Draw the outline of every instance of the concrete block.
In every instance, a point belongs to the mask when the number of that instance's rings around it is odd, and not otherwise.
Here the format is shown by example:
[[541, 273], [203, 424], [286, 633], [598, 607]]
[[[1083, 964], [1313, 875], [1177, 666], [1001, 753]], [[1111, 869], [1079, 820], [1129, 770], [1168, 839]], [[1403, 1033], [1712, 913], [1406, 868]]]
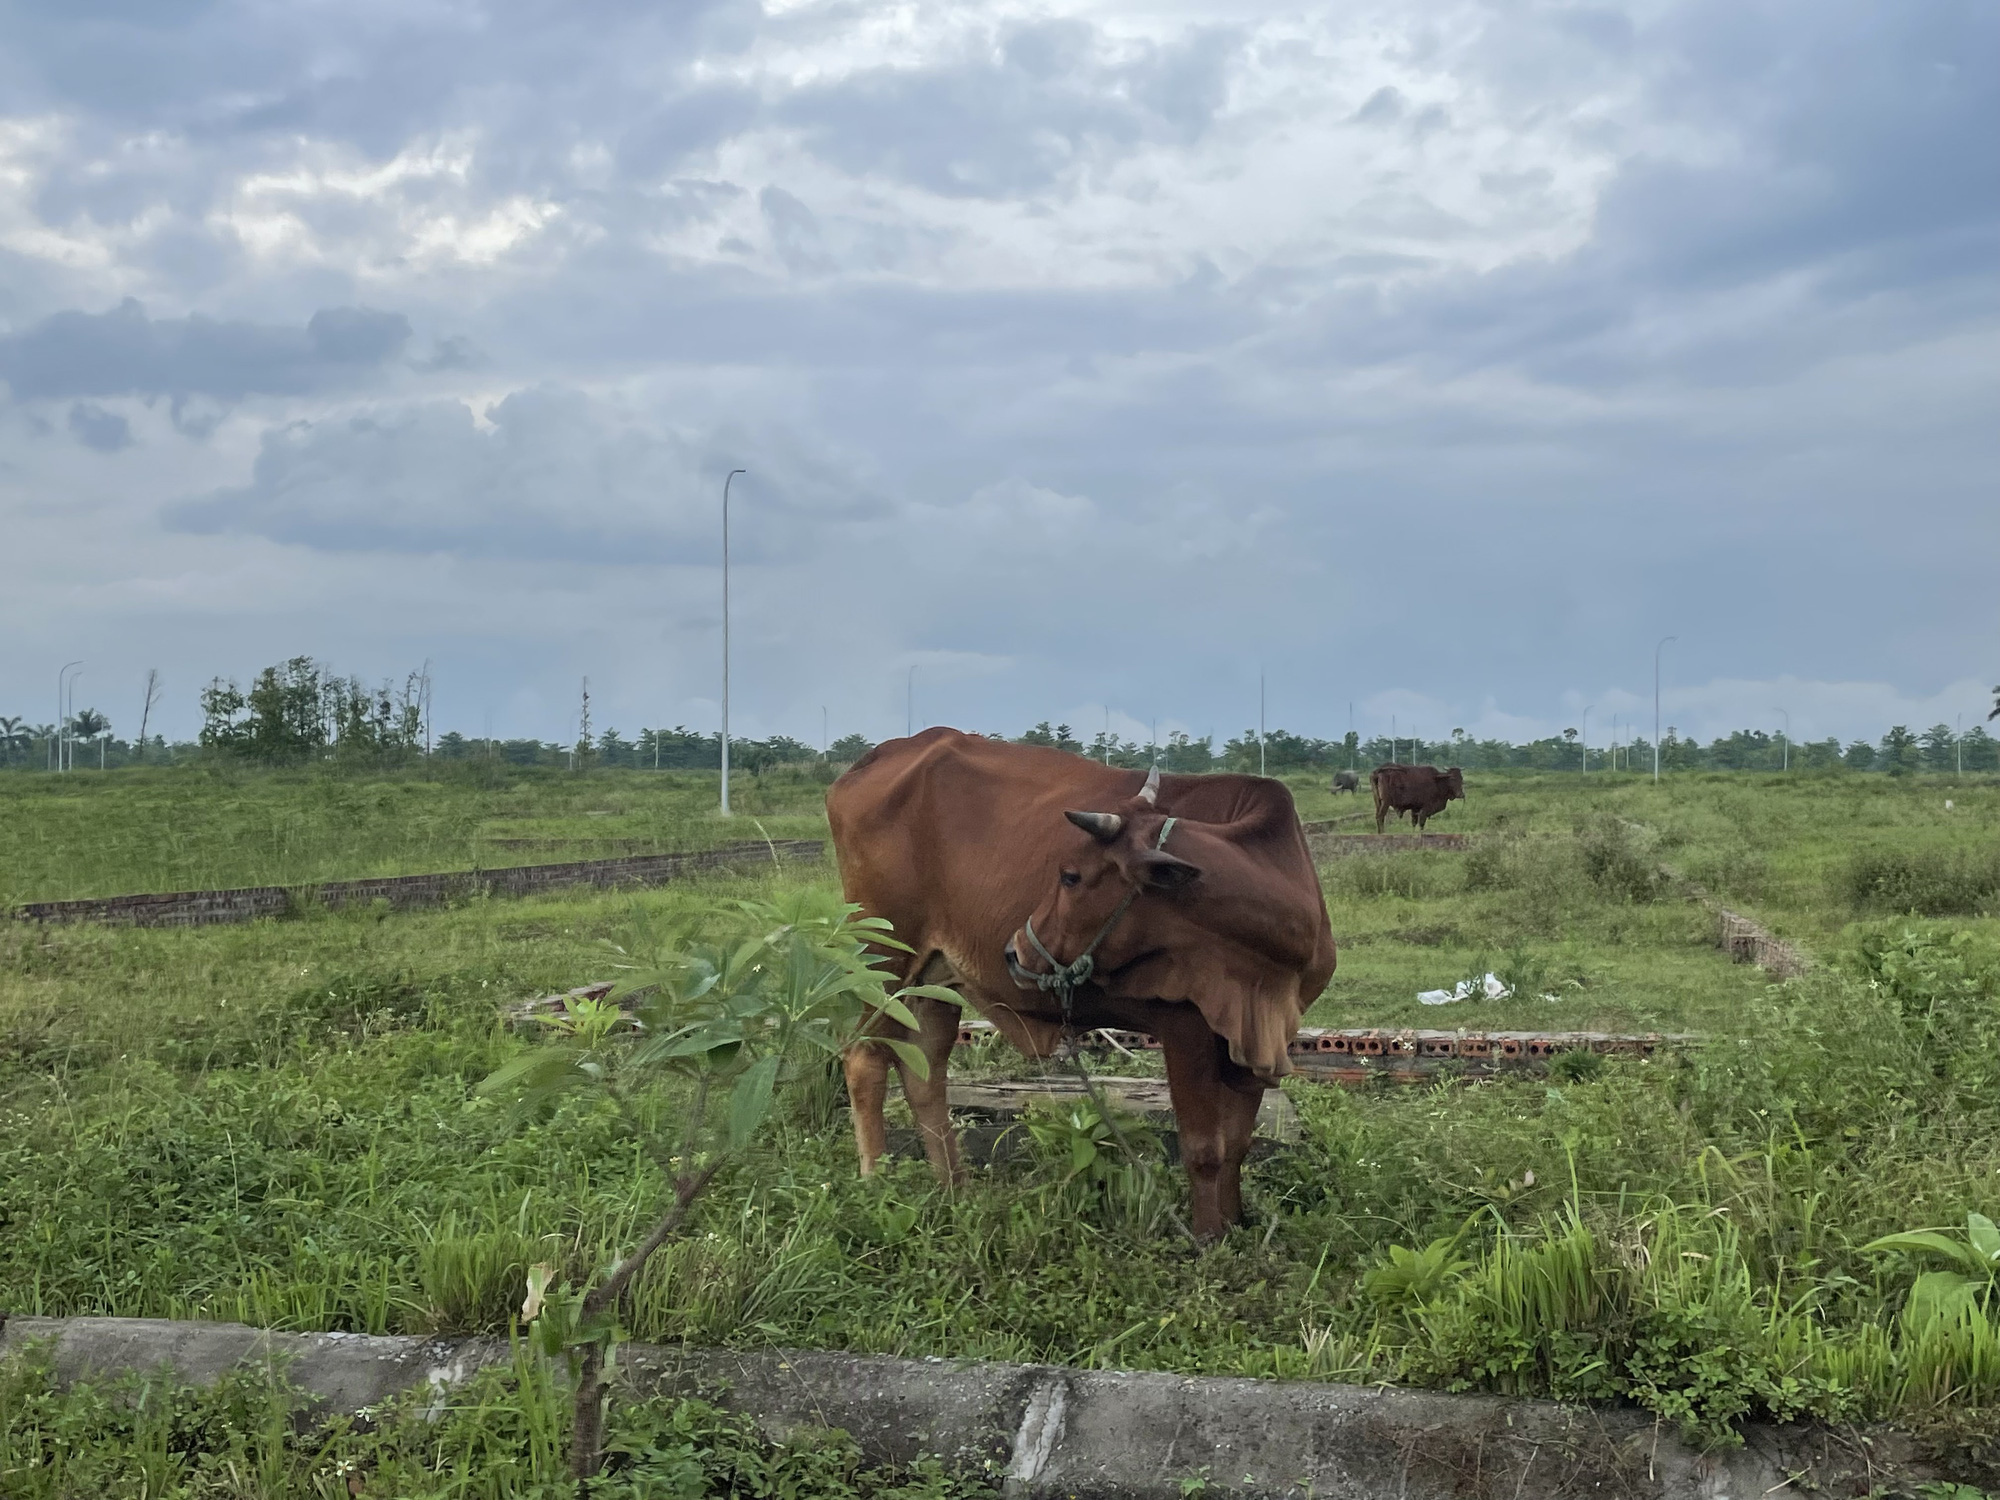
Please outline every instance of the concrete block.
[[[1350, 1386], [817, 1352], [703, 1350], [629, 1346], [620, 1355], [626, 1379], [641, 1393], [702, 1396], [751, 1417], [774, 1439], [812, 1426], [844, 1428], [877, 1463], [935, 1455], [957, 1467], [984, 1470], [1018, 1500], [1181, 1500], [1188, 1481], [1204, 1480], [1204, 1494], [1242, 1500], [1490, 1500], [1591, 1495], [1636, 1500], [1754, 1500], [1806, 1481], [1832, 1495], [1861, 1495], [1875, 1480], [1935, 1477], [1888, 1434], [1868, 1435], [1865, 1455], [1853, 1435], [1808, 1428], [1752, 1428], [1741, 1450], [1704, 1458], [1636, 1409], [1583, 1409], [1543, 1401]], [[16, 1317], [0, 1325], [0, 1358], [49, 1339], [63, 1379], [167, 1368], [189, 1383], [204, 1383], [245, 1364], [281, 1370], [325, 1409], [349, 1412], [411, 1387], [447, 1388], [513, 1356], [499, 1341], [270, 1333], [237, 1325], [118, 1319]]]

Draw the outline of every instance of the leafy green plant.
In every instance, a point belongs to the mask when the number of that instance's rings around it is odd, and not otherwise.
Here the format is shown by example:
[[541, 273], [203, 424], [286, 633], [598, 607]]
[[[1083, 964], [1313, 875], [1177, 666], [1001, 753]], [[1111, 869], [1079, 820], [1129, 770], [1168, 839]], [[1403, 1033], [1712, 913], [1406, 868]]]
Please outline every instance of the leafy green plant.
[[1549, 1076], [1560, 1082], [1579, 1083], [1592, 1081], [1602, 1076], [1606, 1067], [1605, 1056], [1585, 1048], [1573, 1048], [1559, 1053], [1549, 1061]]
[[1917, 1326], [1957, 1315], [1961, 1309], [1975, 1305], [1982, 1313], [1991, 1310], [1995, 1285], [2000, 1283], [2000, 1230], [1988, 1216], [1968, 1211], [1961, 1239], [1936, 1230], [1918, 1230], [1882, 1236], [1861, 1247], [1864, 1252], [1922, 1254], [1942, 1257], [1952, 1269], [1924, 1271], [1914, 1280], [1906, 1306], [1906, 1317]]
[[1444, 1291], [1448, 1284], [1470, 1267], [1471, 1262], [1457, 1255], [1461, 1235], [1434, 1240], [1419, 1251], [1396, 1245], [1388, 1248], [1382, 1262], [1362, 1274], [1362, 1288], [1379, 1306], [1408, 1312], [1431, 1302]]
[[1140, 1118], [1125, 1112], [1114, 1120], [1101, 1111], [1095, 1099], [1086, 1097], [1066, 1104], [1038, 1106], [1027, 1113], [1024, 1123], [1039, 1152], [1047, 1159], [1065, 1164], [1065, 1180], [1080, 1178], [1097, 1184], [1104, 1181], [1125, 1161], [1119, 1137], [1136, 1151], [1140, 1142], [1150, 1141], [1151, 1133]]
[[553, 1263], [528, 1268], [521, 1316], [545, 1353], [569, 1358], [575, 1390], [571, 1469], [580, 1482], [593, 1478], [602, 1466], [605, 1395], [622, 1335], [620, 1303], [650, 1258], [682, 1229], [697, 1201], [717, 1176], [751, 1146], [767, 1118], [781, 1073], [801, 1058], [825, 1058], [856, 1045], [887, 1045], [920, 1077], [928, 1070], [921, 1050], [901, 1040], [862, 1037], [862, 1027], [875, 1010], [914, 1030], [909, 997], [957, 998], [949, 991], [923, 985], [886, 994], [880, 963], [863, 944], [900, 947], [883, 919], [865, 918], [823, 890], [807, 889], [740, 909], [753, 925], [749, 935], [706, 945], [672, 940], [653, 966], [635, 971], [602, 1001], [582, 1001], [543, 1019], [557, 1039], [493, 1071], [479, 1092], [514, 1095], [517, 1120], [548, 1119], [567, 1095], [583, 1093], [611, 1111], [619, 1132], [645, 1152], [670, 1187], [669, 1203], [645, 1237], [587, 1284], [569, 1284]]

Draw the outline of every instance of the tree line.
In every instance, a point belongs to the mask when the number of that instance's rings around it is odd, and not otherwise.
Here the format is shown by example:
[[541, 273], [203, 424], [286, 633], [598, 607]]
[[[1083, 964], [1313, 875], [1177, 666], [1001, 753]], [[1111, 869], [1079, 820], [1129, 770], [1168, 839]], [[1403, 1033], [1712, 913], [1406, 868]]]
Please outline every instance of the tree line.
[[[307, 657], [296, 657], [256, 673], [247, 686], [217, 677], [201, 690], [202, 729], [194, 742], [172, 743], [144, 732], [157, 696], [157, 674], [149, 674], [139, 735], [118, 739], [108, 717], [93, 707], [78, 710], [60, 727], [0, 715], [0, 767], [18, 770], [115, 767], [206, 759], [275, 766], [323, 763], [386, 767], [433, 759], [570, 769], [713, 770], [720, 765], [720, 735], [685, 728], [589, 732], [587, 690], [575, 742], [470, 737], [453, 730], [432, 737], [428, 667], [372, 686]], [[1643, 736], [1619, 744], [1586, 746], [1576, 729], [1522, 743], [1476, 738], [1457, 728], [1445, 739], [1350, 734], [1332, 740], [1252, 728], [1223, 741], [1176, 732], [1156, 746], [1099, 732], [1086, 742], [1068, 725], [1042, 721], [1012, 741], [1061, 749], [1117, 766], [1183, 772], [1232, 771], [1285, 773], [1363, 771], [1389, 761], [1428, 762], [1482, 770], [1651, 771], [1654, 746]], [[1658, 747], [1662, 770], [1936, 772], [2000, 770], [2000, 743], [1980, 724], [1961, 734], [1941, 722], [1922, 731], [1895, 725], [1878, 740], [1795, 742], [1762, 730], [1743, 729], [1703, 744], [1669, 726]], [[851, 733], [822, 748], [785, 736], [731, 740], [731, 766], [753, 776], [776, 767], [851, 763], [872, 748], [872, 741]]]

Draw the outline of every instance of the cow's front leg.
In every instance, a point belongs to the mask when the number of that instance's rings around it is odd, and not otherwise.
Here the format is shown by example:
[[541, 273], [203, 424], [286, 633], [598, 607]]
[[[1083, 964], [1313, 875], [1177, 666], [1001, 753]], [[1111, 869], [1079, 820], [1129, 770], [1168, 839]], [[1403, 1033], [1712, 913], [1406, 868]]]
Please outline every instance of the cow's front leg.
[[[880, 1158], [887, 1150], [885, 1110], [887, 1077], [891, 1054], [887, 1049], [862, 1039], [849, 1048], [842, 1059], [861, 1175], [872, 1175]], [[903, 1028], [878, 1015], [876, 1029], [903, 1034]]]
[[957, 1040], [961, 1017], [960, 1007], [925, 996], [914, 1000], [911, 1006], [921, 1026], [914, 1040], [928, 1063], [928, 1076], [920, 1078], [899, 1056], [896, 1061], [906, 1097], [916, 1122], [926, 1155], [940, 1180], [953, 1186], [962, 1183], [965, 1177], [948, 1109], [948, 1060]]
[[[1222, 1062], [1224, 1080], [1218, 1092], [1219, 1113], [1223, 1147], [1223, 1169], [1218, 1178], [1218, 1207], [1226, 1225], [1239, 1223], [1243, 1220], [1241, 1185], [1242, 1167], [1252, 1143], [1263, 1090], [1244, 1070]], [[1240, 1080], [1230, 1080], [1231, 1073], [1244, 1075]], [[1219, 1050], [1227, 1045], [1217, 1040]]]
[[1200, 1242], [1219, 1240], [1240, 1212], [1240, 1152], [1232, 1160], [1229, 1137], [1233, 1123], [1232, 1107], [1225, 1101], [1220, 1064], [1221, 1043], [1194, 1005], [1185, 1003], [1162, 1006], [1154, 1029], [1163, 1047], [1182, 1160], [1189, 1181], [1191, 1230]]

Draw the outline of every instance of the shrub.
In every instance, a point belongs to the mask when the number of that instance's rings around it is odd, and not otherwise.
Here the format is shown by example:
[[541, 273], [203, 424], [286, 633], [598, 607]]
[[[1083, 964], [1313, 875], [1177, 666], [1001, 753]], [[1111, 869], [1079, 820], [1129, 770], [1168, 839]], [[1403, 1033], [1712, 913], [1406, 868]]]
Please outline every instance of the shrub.
[[2000, 853], [1935, 848], [1927, 849], [1865, 849], [1854, 854], [1843, 874], [1846, 897], [1858, 911], [1874, 910], [1928, 916], [1973, 914], [1992, 904], [2000, 892]]

